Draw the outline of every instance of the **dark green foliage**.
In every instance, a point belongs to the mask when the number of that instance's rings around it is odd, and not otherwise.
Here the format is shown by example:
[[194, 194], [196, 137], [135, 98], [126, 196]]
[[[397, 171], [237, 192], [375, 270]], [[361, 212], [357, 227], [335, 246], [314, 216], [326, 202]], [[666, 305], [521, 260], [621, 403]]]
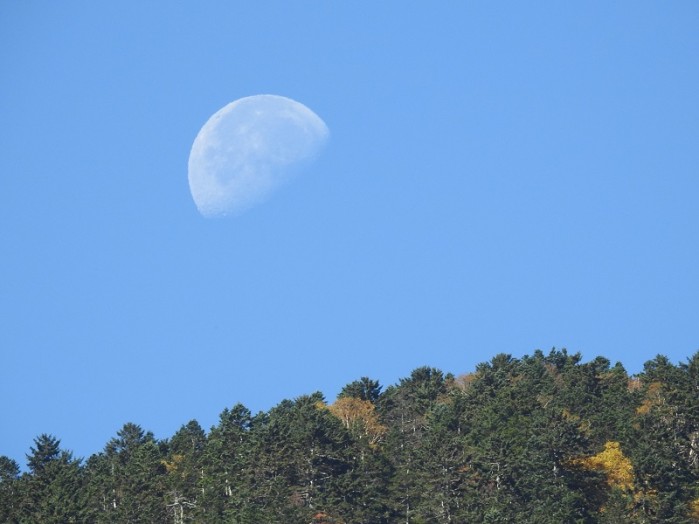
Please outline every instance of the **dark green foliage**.
[[466, 519], [477, 521], [560, 522], [574, 522], [585, 515], [584, 504], [577, 494], [572, 476], [565, 466], [569, 458], [583, 452], [585, 439], [576, 423], [565, 417], [564, 407], [558, 403], [559, 372], [556, 363], [565, 365], [565, 355], [553, 354], [552, 363], [538, 353], [519, 362], [508, 355], [498, 355], [491, 362], [478, 367], [475, 378], [465, 393], [467, 426], [464, 440], [468, 458], [469, 496], [465, 497], [467, 506]]
[[432, 409], [438, 405], [438, 401], [447, 394], [447, 383], [441, 371], [427, 367], [422, 367], [413, 371], [409, 378], [401, 380], [398, 386], [388, 387], [380, 403], [380, 412], [389, 430], [386, 441], [387, 454], [395, 472], [391, 480], [391, 510], [392, 520], [401, 519], [408, 521], [430, 512], [426, 507], [426, 500], [432, 497], [432, 491], [426, 492], [422, 480], [438, 467], [439, 457], [425, 447], [428, 442], [427, 437], [431, 428], [430, 417]]
[[150, 432], [146, 433], [137, 424], [127, 423], [106, 446], [103, 452], [90, 458], [85, 468], [88, 476], [88, 507], [90, 519], [96, 522], [127, 522], [131, 523], [164, 522], [167, 511], [164, 503], [166, 470], [163, 460], [163, 451]]
[[227, 515], [243, 512], [250, 502], [251, 481], [250, 470], [251, 461], [249, 445], [249, 435], [252, 419], [250, 411], [241, 404], [237, 404], [230, 410], [226, 408], [220, 415], [219, 424], [212, 428], [205, 446], [202, 459], [201, 494], [199, 498], [198, 513], [202, 522], [222, 522]]
[[331, 515], [341, 505], [343, 495], [338, 487], [342, 485], [351, 466], [351, 439], [349, 434], [325, 407], [320, 392], [291, 401], [286, 401], [272, 409], [262, 424], [255, 428], [254, 454], [265, 459], [257, 460], [255, 466], [255, 476], [258, 480], [256, 493], [258, 505], [266, 504], [265, 493], [273, 493], [281, 513], [268, 515], [273, 521], [300, 522], [306, 520], [311, 513], [321, 511]]
[[696, 378], [692, 373], [699, 356], [697, 352], [687, 365], [674, 366], [664, 356], [659, 356], [645, 364], [644, 371], [639, 377], [642, 385], [632, 457], [636, 466], [637, 475], [642, 482], [658, 491], [657, 497], [649, 502], [645, 512], [659, 522], [677, 523], [690, 521], [682, 514], [688, 500], [699, 498], [697, 487], [698, 471], [697, 466], [699, 447], [699, 423], [697, 408], [699, 397]]
[[79, 499], [82, 489], [82, 472], [79, 460], [74, 460], [71, 453], [60, 448], [60, 441], [51, 435], [43, 434], [35, 439], [35, 444], [27, 458], [29, 473], [22, 475], [19, 482], [19, 495], [20, 505], [18, 513], [18, 522], [62, 523], [81, 522], [83, 517], [83, 505]]
[[699, 352], [678, 366], [659, 356], [647, 363], [639, 376], [630, 378], [621, 364], [612, 364], [602, 356], [584, 364], [580, 355], [554, 350], [547, 355], [540, 351], [519, 360], [503, 353], [476, 367], [475, 372], [458, 378], [426, 366], [383, 391], [378, 382], [364, 377], [343, 387], [336, 404], [329, 407], [320, 393], [283, 401], [271, 410], [254, 415], [240, 403], [224, 411], [208, 435], [195, 420], [181, 427], [170, 439], [159, 441], [135, 424], [126, 424], [102, 451], [81, 464], [50, 435], [38, 436], [27, 457], [28, 472], [21, 474], [15, 461], [0, 456], [0, 523], [50, 522], [132, 523], [143, 522], [261, 523], [338, 523], [353, 524], [499, 522], [534, 523], [690, 523], [699, 518]]
[[344, 387], [338, 396], [338, 398], [347, 397], [354, 397], [359, 399], [376, 403], [380, 397], [382, 387], [380, 386], [378, 381], [370, 379], [367, 377], [362, 377], [362, 378], [349, 384]]
[[203, 488], [202, 478], [204, 473], [204, 455], [207, 441], [205, 433], [197, 421], [193, 420], [181, 427], [168, 443], [167, 448], [167, 458], [164, 462], [166, 470], [166, 507], [174, 522], [182, 523], [195, 521], [198, 506], [197, 502], [201, 495]]
[[19, 493], [19, 465], [13, 460], [5, 456], [0, 456], [0, 522], [13, 522], [18, 519]]

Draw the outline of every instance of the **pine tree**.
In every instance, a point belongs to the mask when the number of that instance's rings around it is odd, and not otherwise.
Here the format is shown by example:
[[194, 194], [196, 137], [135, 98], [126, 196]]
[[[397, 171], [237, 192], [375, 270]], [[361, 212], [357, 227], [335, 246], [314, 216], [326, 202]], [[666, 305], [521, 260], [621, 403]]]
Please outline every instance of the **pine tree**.
[[674, 366], [665, 356], [659, 355], [654, 359], [647, 362], [640, 377], [641, 387], [641, 401], [636, 410], [636, 439], [632, 457], [636, 466], [638, 478], [647, 493], [653, 494], [643, 511], [651, 518], [668, 523], [683, 523], [688, 521], [692, 500], [696, 497], [696, 491], [691, 486], [699, 481], [694, 462], [695, 439], [699, 426], [696, 409], [698, 389], [691, 373], [693, 358], [688, 365]]
[[230, 409], [226, 408], [220, 415], [218, 425], [212, 428], [207, 440], [203, 456], [202, 495], [200, 499], [198, 514], [201, 522], [220, 522], [226, 519], [231, 522], [239, 522], [245, 514], [251, 513], [254, 509], [254, 503], [250, 493], [252, 488], [251, 463], [254, 458], [250, 456], [250, 449], [248, 443], [252, 419], [251, 411], [241, 404], [237, 404]]
[[19, 477], [19, 466], [17, 462], [5, 456], [0, 456], [0, 522], [13, 522], [18, 519]]
[[82, 473], [79, 460], [73, 459], [72, 453], [61, 449], [59, 440], [52, 435], [42, 434], [34, 440], [35, 446], [30, 448], [31, 453], [26, 456], [29, 472], [21, 476], [19, 487], [21, 500], [20, 521], [54, 523], [81, 522], [83, 517], [81, 502], [79, 498], [82, 486]]
[[401, 380], [398, 386], [389, 387], [383, 395], [379, 406], [382, 419], [389, 428], [386, 438], [385, 448], [395, 472], [391, 482], [392, 504], [392, 518], [411, 523], [419, 514], [418, 510], [422, 499], [427, 495], [415, 476], [415, 471], [419, 466], [419, 456], [428, 422], [428, 413], [447, 392], [447, 383], [442, 372], [434, 368], [421, 367], [414, 370], [409, 378]]
[[140, 426], [128, 422], [117, 432], [117, 436], [108, 442], [103, 452], [90, 458], [87, 464], [88, 484], [87, 492], [88, 510], [92, 520], [99, 523], [126, 522], [134, 523], [163, 522], [167, 519], [165, 488], [166, 471], [164, 457], [160, 447], [150, 432], [144, 432]]
[[167, 458], [164, 462], [166, 473], [166, 506], [175, 524], [181, 524], [195, 521], [198, 501], [201, 497], [203, 486], [203, 462], [206, 443], [206, 435], [197, 421], [193, 420], [181, 427], [168, 443], [168, 449]]
[[382, 388], [378, 381], [370, 379], [367, 377], [362, 377], [360, 380], [354, 381], [344, 386], [339, 395], [338, 394], [338, 399], [349, 397], [358, 399], [370, 402], [374, 404], [379, 400]]

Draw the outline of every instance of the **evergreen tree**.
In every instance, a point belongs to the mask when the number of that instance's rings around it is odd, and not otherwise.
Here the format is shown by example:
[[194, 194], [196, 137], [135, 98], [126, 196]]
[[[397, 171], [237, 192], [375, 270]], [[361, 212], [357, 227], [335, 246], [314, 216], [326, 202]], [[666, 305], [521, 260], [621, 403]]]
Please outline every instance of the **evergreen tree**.
[[203, 482], [204, 454], [206, 443], [206, 435], [197, 421], [193, 420], [181, 427], [168, 443], [168, 458], [164, 463], [166, 471], [166, 498], [168, 513], [172, 515], [172, 521], [176, 524], [196, 521], [198, 501], [202, 496]]
[[275, 506], [277, 510], [267, 514], [267, 518], [277, 522], [303, 522], [318, 511], [337, 518], [344, 506], [342, 488], [347, 475], [351, 470], [351, 437], [338, 420], [328, 411], [320, 392], [291, 401], [284, 401], [270, 411], [264, 423], [253, 428], [254, 437], [253, 446], [254, 454], [258, 459], [254, 463], [255, 478], [260, 480], [255, 487], [258, 504]]
[[35, 446], [30, 448], [31, 453], [26, 456], [29, 472], [21, 476], [19, 487], [21, 502], [19, 522], [65, 523], [81, 522], [83, 517], [81, 502], [79, 498], [82, 486], [82, 473], [79, 460], [73, 459], [72, 453], [61, 449], [59, 440], [52, 435], [42, 434], [34, 440]]
[[241, 404], [237, 404], [230, 409], [226, 408], [220, 415], [219, 424], [212, 428], [207, 440], [203, 457], [202, 493], [199, 513], [201, 522], [241, 522], [245, 515], [252, 513], [254, 504], [250, 493], [253, 480], [251, 476], [251, 461], [255, 459], [250, 456], [248, 441], [252, 420], [252, 416], [249, 410]]
[[640, 404], [637, 408], [635, 444], [631, 454], [641, 483], [649, 495], [643, 509], [646, 515], [658, 522], [677, 523], [689, 522], [690, 507], [696, 495], [696, 485], [699, 480], [695, 469], [696, 438], [699, 425], [696, 408], [698, 390], [690, 372], [691, 365], [675, 366], [664, 356], [660, 355], [645, 364], [643, 372], [640, 376], [642, 396]]
[[415, 475], [416, 470], [419, 466], [419, 459], [424, 436], [428, 425], [428, 413], [447, 392], [447, 383], [442, 372], [434, 368], [422, 367], [414, 370], [409, 378], [401, 380], [398, 386], [389, 387], [381, 398], [380, 411], [384, 423], [389, 427], [385, 448], [395, 473], [391, 481], [392, 505], [392, 518], [412, 523], [419, 514], [418, 508], [426, 494]]
[[14, 522], [18, 519], [19, 483], [19, 466], [15, 461], [5, 456], [0, 456], [0, 522]]
[[350, 397], [359, 399], [364, 401], [368, 401], [374, 404], [379, 400], [382, 388], [378, 381], [370, 379], [367, 377], [362, 377], [360, 380], [354, 381], [343, 387], [343, 388], [338, 396], [338, 398]]
[[91, 517], [95, 522], [124, 523], [166, 522], [167, 516], [165, 490], [165, 478], [166, 472], [164, 456], [152, 433], [143, 431], [141, 427], [132, 423], [127, 423], [117, 432], [117, 436], [109, 441], [101, 454], [91, 457], [86, 466], [88, 477], [88, 510]]

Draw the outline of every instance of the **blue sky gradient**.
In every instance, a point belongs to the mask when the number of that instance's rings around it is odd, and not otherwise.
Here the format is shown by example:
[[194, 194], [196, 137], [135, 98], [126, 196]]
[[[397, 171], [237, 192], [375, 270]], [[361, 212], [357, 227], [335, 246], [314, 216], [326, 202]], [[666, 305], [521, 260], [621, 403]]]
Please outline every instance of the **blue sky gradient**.
[[[461, 374], [503, 351], [518, 356], [556, 347], [622, 361], [631, 373], [660, 352], [678, 363], [699, 349], [699, 62], [699, 5], [695, 2], [471, 2], [413, 5], [397, 2], [101, 2], [8, 0], [0, 4], [0, 197], [0, 347], [2, 358], [0, 452], [22, 462], [35, 436], [51, 432], [80, 457], [99, 451], [125, 422], [135, 422], [164, 439], [193, 417], [208, 429], [223, 409], [241, 401], [254, 411], [268, 409], [282, 400], [321, 389], [331, 401], [345, 384], [365, 375], [390, 385], [422, 364]], [[267, 201], [232, 219], [206, 220], [197, 212], [187, 183], [187, 155], [200, 128], [214, 112], [237, 98], [264, 93], [286, 96], [305, 104], [326, 122], [332, 138], [316, 162]]]

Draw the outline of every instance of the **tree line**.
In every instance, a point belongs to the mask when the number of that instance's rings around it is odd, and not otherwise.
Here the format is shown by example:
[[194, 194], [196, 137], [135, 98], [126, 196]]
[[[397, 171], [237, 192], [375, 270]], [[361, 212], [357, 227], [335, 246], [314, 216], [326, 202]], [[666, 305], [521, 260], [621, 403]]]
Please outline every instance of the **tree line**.
[[331, 404], [318, 392], [281, 402], [271, 410], [254, 415], [241, 403], [223, 410], [217, 424], [207, 432], [194, 420], [183, 425], [172, 437], [160, 440], [134, 423], [126, 423], [101, 451], [84, 460], [75, 458], [54, 435], [38, 435], [27, 455], [27, 471], [22, 474], [16, 461], [0, 456], [0, 523], [313, 523], [317, 524], [446, 523], [699, 523], [699, 352], [677, 366], [661, 355], [647, 362], [639, 375], [630, 376], [622, 365], [601, 357], [584, 363], [580, 355], [557, 349], [518, 358], [501, 353], [466, 375], [455, 376], [427, 366], [415, 369], [410, 376], [384, 389], [378, 381], [364, 377], [347, 385]]

